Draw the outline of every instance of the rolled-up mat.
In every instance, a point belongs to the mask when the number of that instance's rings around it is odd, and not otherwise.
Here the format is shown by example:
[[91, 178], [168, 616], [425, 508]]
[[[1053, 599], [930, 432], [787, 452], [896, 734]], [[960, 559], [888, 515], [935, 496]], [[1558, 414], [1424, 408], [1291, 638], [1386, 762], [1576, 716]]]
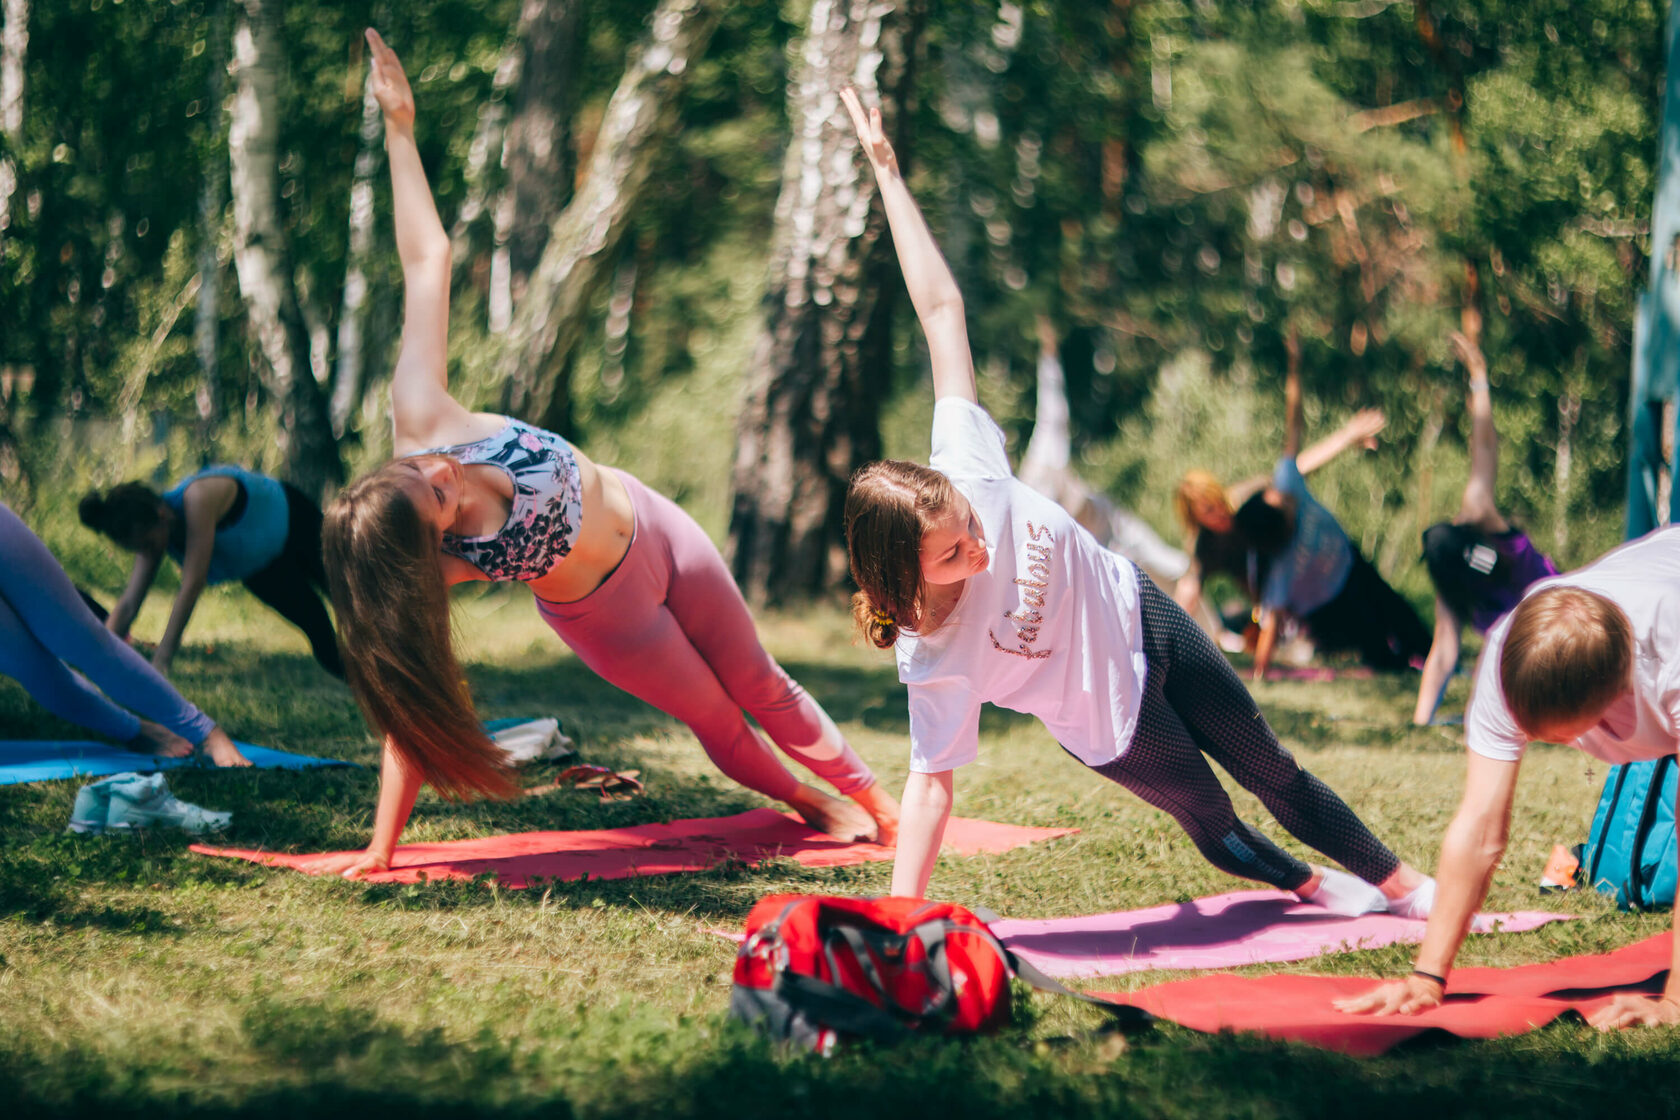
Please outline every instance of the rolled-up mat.
[[[1060, 978], [1078, 978], [1155, 969], [1209, 969], [1303, 960], [1328, 952], [1375, 948], [1398, 943], [1421, 943], [1426, 921], [1376, 913], [1352, 917], [1336, 915], [1289, 892], [1268, 889], [1239, 891], [1131, 911], [1044, 920], [1002, 919], [991, 928], [1009, 948], [1048, 974]], [[1527, 911], [1478, 915], [1472, 927], [1476, 932], [1525, 932], [1573, 915]]]
[[[894, 859], [895, 851], [872, 843], [843, 842], [818, 832], [794, 816], [769, 809], [757, 809], [727, 817], [694, 819], [605, 830], [529, 832], [447, 842], [400, 845], [394, 852], [390, 870], [366, 875], [363, 881], [407, 883], [433, 879], [465, 880], [493, 872], [503, 887], [522, 888], [537, 880], [610, 879], [706, 870], [732, 858], [751, 863], [780, 856], [813, 867], [839, 866]], [[956, 817], [950, 818], [942, 851], [964, 856], [1002, 852], [1034, 842], [1070, 834], [1076, 829], [1027, 827]], [[328, 853], [288, 854], [194, 845], [192, 851], [302, 870], [301, 865]]]
[[1368, 992], [1379, 982], [1376, 978], [1279, 975], [1251, 977], [1207, 976], [1168, 983], [1130, 993], [1103, 994], [1105, 998], [1143, 1008], [1160, 1018], [1203, 1032], [1246, 1031], [1361, 1056], [1377, 1055], [1402, 1042], [1430, 1032], [1442, 1032], [1466, 1038], [1489, 1038], [1537, 1029], [1566, 1014], [1590, 1015], [1625, 991], [1657, 995], [1665, 983], [1673, 949], [1673, 934], [1665, 932], [1614, 952], [1509, 968], [1466, 968], [1453, 971], [1443, 1005], [1415, 1015], [1371, 1016], [1345, 1013], [1334, 1009], [1331, 1001]]
[[[0, 740], [0, 785], [85, 777], [98, 777], [127, 772], [145, 773], [208, 765], [192, 758], [166, 758], [134, 752], [104, 742], [75, 740], [67, 741]], [[300, 755], [239, 742], [237, 746], [254, 767], [277, 769], [302, 769], [324, 767], [346, 767], [354, 764], [339, 760]]]

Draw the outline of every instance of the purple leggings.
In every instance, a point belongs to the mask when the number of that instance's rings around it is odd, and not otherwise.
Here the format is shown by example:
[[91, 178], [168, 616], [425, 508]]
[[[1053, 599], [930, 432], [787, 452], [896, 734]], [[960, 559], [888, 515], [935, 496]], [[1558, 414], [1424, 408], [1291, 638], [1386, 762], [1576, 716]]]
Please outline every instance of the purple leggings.
[[[45, 544], [8, 508], [0, 504], [0, 674], [15, 678], [40, 704], [54, 714], [121, 743], [134, 738], [141, 725], [134, 711], [197, 745], [214, 729], [214, 722], [181, 696], [148, 662], [99, 623]], [[108, 695], [103, 695], [65, 663], [78, 667]]]
[[579, 658], [602, 678], [688, 725], [718, 768], [734, 781], [774, 799], [786, 801], [800, 784], [749, 725], [742, 711], [749, 712], [779, 748], [846, 795], [868, 787], [875, 779], [819, 705], [764, 651], [745, 603], [715, 546], [696, 522], [676, 504], [622, 471], [616, 471], [629, 493], [636, 519], [633, 541], [620, 564], [592, 594], [569, 604], [536, 599], [540, 614]]

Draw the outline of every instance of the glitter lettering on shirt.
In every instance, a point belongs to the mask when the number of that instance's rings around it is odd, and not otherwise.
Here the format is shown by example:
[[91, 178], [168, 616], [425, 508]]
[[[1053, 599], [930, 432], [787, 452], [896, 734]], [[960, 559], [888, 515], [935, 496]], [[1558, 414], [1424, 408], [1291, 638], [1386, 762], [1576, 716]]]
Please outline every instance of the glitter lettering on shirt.
[[1025, 571], [1028, 578], [1017, 577], [1012, 582], [1021, 588], [1021, 606], [1014, 611], [1004, 613], [1003, 617], [1014, 625], [1014, 646], [1001, 642], [993, 629], [987, 633], [996, 651], [1032, 660], [1049, 658], [1054, 650], [1034, 648], [1044, 619], [1042, 608], [1046, 608], [1054, 555], [1054, 539], [1048, 526], [1035, 527], [1029, 520], [1026, 525], [1029, 542], [1025, 546]]

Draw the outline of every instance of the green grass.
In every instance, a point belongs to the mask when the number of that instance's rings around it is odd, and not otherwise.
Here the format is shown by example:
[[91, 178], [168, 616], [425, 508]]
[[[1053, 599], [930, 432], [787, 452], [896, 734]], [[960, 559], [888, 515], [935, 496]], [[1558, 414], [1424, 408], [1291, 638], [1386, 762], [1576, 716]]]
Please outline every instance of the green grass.
[[[787, 861], [702, 874], [505, 891], [483, 883], [359, 885], [194, 856], [174, 834], [86, 838], [63, 834], [76, 782], [0, 787], [0, 1107], [7, 1114], [297, 1115], [300, 1109], [373, 1115], [714, 1116], [1068, 1116], [1567, 1115], [1648, 1107], [1670, 1096], [1680, 1032], [1648, 1031], [1604, 1037], [1575, 1022], [1502, 1041], [1423, 1046], [1364, 1061], [1246, 1037], [1205, 1037], [1169, 1025], [1127, 1043], [1083, 1036], [1101, 1017], [1071, 1001], [1032, 996], [1017, 1026], [994, 1038], [856, 1049], [829, 1061], [779, 1054], [725, 1019], [733, 946], [705, 929], [737, 926], [756, 898], [775, 891], [884, 894], [891, 864], [809, 870]], [[1077, 836], [1002, 855], [941, 863], [930, 892], [1018, 916], [1054, 916], [1140, 906], [1232, 889], [1169, 820], [1067, 758], [1034, 720], [989, 710], [982, 724], [982, 760], [957, 775], [957, 812], [1025, 824], [1078, 826]], [[762, 802], [719, 777], [684, 729], [595, 679], [547, 631], [518, 590], [464, 595], [457, 612], [471, 679], [483, 715], [556, 714], [579, 739], [585, 759], [644, 769], [646, 799], [605, 805], [580, 797], [457, 806], [423, 794], [407, 839], [442, 839], [538, 828], [604, 827], [742, 810]], [[1262, 685], [1257, 696], [1288, 744], [1406, 858], [1428, 867], [1458, 794], [1464, 759], [1456, 729], [1410, 729], [1411, 680]], [[240, 592], [207, 595], [176, 667], [181, 688], [242, 739], [369, 763], [376, 753], [345, 689], [316, 670], [297, 635]], [[370, 770], [183, 774], [170, 779], [182, 798], [235, 813], [229, 843], [297, 851], [359, 846], [367, 837], [376, 783]], [[907, 752], [903, 696], [888, 659], [852, 646], [836, 609], [766, 619], [765, 642], [831, 711], [886, 782], [902, 783]], [[1535, 749], [1525, 768], [1509, 856], [1495, 879], [1491, 908], [1536, 908], [1535, 884], [1553, 842], [1583, 839], [1604, 768], [1569, 750]], [[1545, 900], [1584, 917], [1530, 934], [1470, 939], [1464, 964], [1512, 964], [1613, 948], [1668, 927], [1666, 916], [1620, 914], [1595, 894]], [[74, 735], [0, 680], [0, 737]], [[1410, 964], [1404, 947], [1338, 956], [1284, 970], [1394, 974]], [[1284, 835], [1251, 798], [1239, 794], [1240, 810], [1281, 840]], [[1133, 975], [1092, 986], [1130, 989], [1148, 981]], [[139, 629], [162, 618], [155, 598]], [[1447, 705], [1463, 707], [1462, 678]]]

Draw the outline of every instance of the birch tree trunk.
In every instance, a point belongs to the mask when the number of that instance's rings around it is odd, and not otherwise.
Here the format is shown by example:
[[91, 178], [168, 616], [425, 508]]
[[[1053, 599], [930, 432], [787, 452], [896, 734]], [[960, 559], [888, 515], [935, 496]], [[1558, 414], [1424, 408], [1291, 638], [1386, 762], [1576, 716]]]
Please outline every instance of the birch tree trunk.
[[879, 455], [879, 403], [890, 384], [892, 303], [901, 284], [886, 277], [890, 247], [873, 177], [858, 155], [856, 138], [837, 98], [840, 87], [853, 85], [866, 104], [879, 103], [902, 165], [908, 160], [901, 123], [923, 11], [917, 0], [814, 0], [789, 87], [790, 137], [775, 216], [769, 275], [763, 301], [765, 322], [748, 374], [745, 401], [738, 420], [729, 546], [734, 576], [752, 603], [778, 602], [826, 591], [845, 578], [842, 509], [847, 482], [856, 468]]
[[331, 427], [335, 440], [344, 438], [350, 418], [362, 399], [366, 380], [365, 348], [363, 335], [368, 287], [367, 267], [374, 236], [374, 181], [382, 161], [383, 115], [373, 94], [371, 65], [364, 81], [362, 115], [350, 196], [347, 264], [337, 334], [337, 365], [334, 371], [329, 409]]
[[24, 102], [24, 71], [28, 44], [29, 0], [0, 0], [0, 138], [5, 139], [0, 151], [0, 241], [10, 225], [10, 201], [18, 185], [15, 153], [22, 141]]
[[[196, 262], [200, 280], [194, 322], [194, 346], [199, 366], [199, 383], [194, 392], [202, 445], [208, 447], [218, 410], [219, 392], [220, 241], [223, 227], [224, 179], [219, 161], [207, 161], [200, 190]], [[225, 3], [217, 1], [210, 12], [208, 39], [211, 58], [206, 93], [206, 121], [220, 122], [227, 57], [228, 14]], [[219, 126], [211, 124], [213, 134]]]
[[530, 422], [564, 431], [569, 428], [568, 360], [584, 328], [595, 297], [613, 273], [617, 251], [655, 161], [660, 143], [668, 139], [677, 121], [679, 99], [723, 12], [723, 0], [661, 0], [652, 16], [650, 29], [630, 54], [625, 71], [607, 107], [588, 170], [575, 198], [549, 226], [546, 242], [513, 315], [497, 367], [504, 384], [504, 409]]
[[234, 99], [229, 131], [230, 183], [234, 214], [234, 262], [252, 336], [257, 346], [259, 376], [278, 416], [277, 439], [285, 478], [317, 499], [344, 476], [325, 401], [310, 367], [310, 342], [299, 307], [288, 247], [279, 214], [279, 140], [278, 93], [283, 55], [279, 38], [279, 0], [242, 0], [233, 38]]

